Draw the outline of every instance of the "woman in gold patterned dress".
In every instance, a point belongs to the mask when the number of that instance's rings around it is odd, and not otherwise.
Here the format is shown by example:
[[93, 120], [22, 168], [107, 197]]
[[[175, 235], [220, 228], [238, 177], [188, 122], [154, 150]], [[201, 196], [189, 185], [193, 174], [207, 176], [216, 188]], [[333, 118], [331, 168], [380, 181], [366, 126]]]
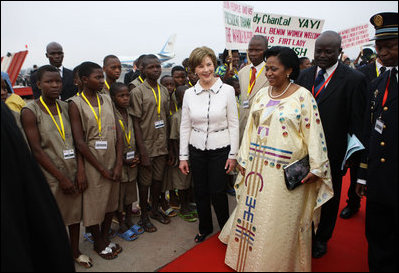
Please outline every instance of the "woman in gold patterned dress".
[[[270, 86], [260, 90], [254, 99], [240, 149], [238, 162], [241, 175], [237, 179], [235, 186], [237, 193], [237, 206], [219, 236], [220, 240], [227, 245], [225, 263], [237, 271], [311, 271], [311, 256], [312, 222], [317, 229], [321, 205], [333, 196], [329, 163], [323, 129], [315, 100], [308, 90], [291, 82], [299, 75], [299, 61], [294, 51], [286, 47], [273, 47], [265, 52], [266, 63], [265, 70]], [[310, 171], [299, 186], [292, 191], [288, 190], [285, 184], [283, 167], [306, 156], [309, 155]]]

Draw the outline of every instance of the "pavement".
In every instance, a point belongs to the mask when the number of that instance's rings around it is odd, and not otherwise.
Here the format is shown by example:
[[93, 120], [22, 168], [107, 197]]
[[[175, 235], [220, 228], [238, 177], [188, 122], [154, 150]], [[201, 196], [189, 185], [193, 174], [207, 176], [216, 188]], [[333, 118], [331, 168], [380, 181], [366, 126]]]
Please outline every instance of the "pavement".
[[[119, 244], [124, 249], [114, 260], [106, 260], [100, 257], [93, 249], [93, 245], [89, 242], [83, 239], [84, 226], [81, 226], [80, 247], [80, 251], [93, 259], [93, 267], [89, 269], [84, 268], [75, 263], [76, 272], [155, 272], [198, 244], [194, 242], [194, 238], [198, 231], [198, 221], [194, 222], [186, 222], [178, 216], [171, 218], [171, 222], [166, 225], [159, 222], [151, 218], [152, 223], [159, 229], [153, 233], [149, 233], [145, 232], [139, 236], [139, 238], [133, 241], [126, 241], [117, 236], [111, 241]], [[235, 197], [228, 195], [230, 214], [236, 205]], [[214, 232], [209, 237], [220, 231], [217, 222], [215, 214], [212, 208]], [[113, 222], [111, 227], [116, 230], [119, 226]], [[139, 222], [139, 217], [134, 217], [134, 223]]]

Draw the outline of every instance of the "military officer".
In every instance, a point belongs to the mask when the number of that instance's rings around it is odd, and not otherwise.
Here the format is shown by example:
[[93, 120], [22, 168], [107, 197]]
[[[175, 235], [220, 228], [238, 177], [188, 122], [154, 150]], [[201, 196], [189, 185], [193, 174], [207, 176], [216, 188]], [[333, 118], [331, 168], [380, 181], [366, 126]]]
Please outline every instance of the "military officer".
[[370, 84], [368, 108], [365, 118], [365, 132], [363, 142], [366, 148], [363, 154], [358, 174], [358, 183], [356, 192], [361, 196], [367, 195], [366, 210], [366, 235], [368, 242], [368, 258], [370, 271], [398, 271], [398, 171], [397, 167], [398, 163], [398, 89], [397, 85], [398, 77], [397, 73], [398, 65], [398, 12], [383, 12], [371, 17], [370, 22], [375, 28], [375, 43], [377, 52], [383, 64], [388, 69]]

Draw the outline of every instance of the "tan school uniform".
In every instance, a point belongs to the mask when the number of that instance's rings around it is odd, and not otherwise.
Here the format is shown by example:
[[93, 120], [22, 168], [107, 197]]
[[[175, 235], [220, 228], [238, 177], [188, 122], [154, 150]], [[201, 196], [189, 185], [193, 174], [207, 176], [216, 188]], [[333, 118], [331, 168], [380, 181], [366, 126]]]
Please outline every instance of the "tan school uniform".
[[[73, 140], [68, 110], [68, 104], [60, 100], [56, 100], [60, 108], [63, 123], [65, 132], [65, 144], [59, 132], [50, 115], [42, 110], [36, 101], [31, 101], [24, 108], [30, 109], [36, 117], [37, 125], [40, 135], [40, 143], [41, 147], [51, 160], [54, 165], [66, 176], [74, 183], [77, 170], [76, 152], [74, 158], [64, 159], [64, 150], [75, 150]], [[59, 186], [59, 181], [41, 166], [40, 166], [44, 174], [52, 192], [56, 200], [65, 224], [68, 225], [79, 223], [82, 217], [82, 193], [77, 193], [72, 195], [68, 194], [64, 194]], [[59, 116], [57, 114], [53, 116], [58, 125], [61, 129]]]
[[[74, 102], [78, 109], [80, 114], [85, 141], [94, 157], [108, 170], [115, 167], [116, 159], [116, 139], [117, 141], [115, 118], [112, 102], [110, 96], [98, 94], [101, 99], [102, 97], [101, 112], [102, 137], [99, 136], [99, 128], [93, 112], [81, 95], [72, 97], [70, 100]], [[83, 193], [83, 223], [85, 227], [103, 223], [105, 213], [109, 212], [116, 211], [118, 206], [119, 192], [119, 183], [106, 179], [84, 158], [86, 178], [88, 183], [88, 187]], [[95, 143], [100, 140], [107, 141], [107, 149], [95, 149]], [[98, 117], [98, 107], [92, 106]]]
[[[173, 168], [173, 166], [169, 166], [168, 163], [165, 168], [165, 172], [163, 181], [162, 182], [162, 188], [161, 192], [165, 192], [169, 190], [173, 190], [173, 178], [171, 174], [171, 168]], [[169, 111], [168, 124], [169, 129], [170, 127], [170, 122], [172, 115], [178, 111], [177, 104], [177, 100], [175, 94], [175, 90], [170, 97]]]
[[[141, 128], [144, 145], [150, 158], [155, 164], [152, 164], [153, 174], [154, 179], [161, 181], [163, 180], [165, 163], [159, 164], [155, 161], [165, 161], [164, 155], [165, 157], [168, 153], [167, 139], [168, 137], [168, 128], [167, 119], [169, 115], [169, 108], [170, 98], [167, 89], [163, 86], [158, 84], [161, 95], [158, 99], [158, 90], [157, 88], [153, 91], [146, 79], [142, 84], [131, 91], [132, 110], [133, 116], [139, 119], [139, 124]], [[148, 181], [143, 183], [142, 177], [148, 168], [139, 168], [139, 175], [140, 183], [147, 185], [152, 182]], [[158, 117], [157, 104], [154, 96], [154, 92], [155, 92], [158, 102], [160, 99], [160, 113]], [[162, 126], [159, 125], [160, 122], [164, 122]]]
[[[253, 99], [259, 90], [269, 85], [268, 81], [265, 75], [265, 68], [261, 71], [257, 71], [257, 73], [261, 73], [260, 75], [258, 74], [255, 83], [251, 92], [248, 97], [248, 87], [250, 79], [251, 65], [247, 65], [240, 70], [238, 74], [241, 92], [240, 98], [239, 115], [239, 137], [240, 143], [243, 136], [249, 113], [250, 108], [253, 103]], [[265, 62], [262, 62], [261, 68], [265, 65]]]
[[[136, 183], [138, 172], [138, 166], [132, 168], [124, 164], [123, 166], [120, 186], [119, 199], [118, 211], [123, 211], [123, 207], [129, 205], [138, 200], [137, 195], [137, 183]], [[119, 125], [122, 132], [124, 144], [123, 155], [125, 159], [128, 152], [134, 151], [134, 155], [136, 156], [137, 149], [136, 148], [135, 137], [133, 125], [133, 120], [131, 110], [132, 109], [128, 108], [128, 125], [126, 123], [118, 109], [115, 108], [115, 112], [118, 123], [123, 122], [123, 126], [126, 131]], [[130, 131], [130, 143], [128, 141]]]
[[[99, 94], [105, 95], [109, 95], [110, 96], [109, 88], [107, 87], [110, 86], [110, 85], [108, 82], [107, 84], [105, 82], [103, 88], [100, 92], [99, 90]], [[108, 84], [108, 86], [107, 85]]]
[[129, 90], [131, 90], [135, 88], [136, 87], [140, 86], [144, 81], [143, 82], [141, 77], [142, 76], [138, 77], [129, 83], [128, 86]]
[[[171, 167], [169, 173], [168, 172], [169, 178], [172, 182], [173, 180], [173, 189], [184, 190], [188, 189], [190, 187], [191, 181], [191, 171], [188, 175], [184, 175], [180, 170], [177, 163], [177, 166]], [[177, 112], [172, 115], [170, 123], [171, 128], [170, 131], [170, 139], [179, 141], [180, 137], [180, 127], [181, 121], [182, 111], [180, 108]]]

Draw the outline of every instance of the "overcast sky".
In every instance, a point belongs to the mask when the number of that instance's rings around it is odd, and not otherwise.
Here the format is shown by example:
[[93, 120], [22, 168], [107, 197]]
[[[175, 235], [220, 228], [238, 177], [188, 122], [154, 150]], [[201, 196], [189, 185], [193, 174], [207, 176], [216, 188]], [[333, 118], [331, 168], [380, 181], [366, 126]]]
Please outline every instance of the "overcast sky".
[[[8, 52], [15, 52], [23, 50], [28, 46], [29, 53], [22, 68], [32, 67], [34, 63], [40, 66], [48, 63], [45, 53], [45, 47], [50, 42], [55, 41], [61, 44], [64, 50], [64, 66], [72, 68], [84, 61], [90, 60], [102, 64], [102, 59], [109, 54], [120, 56], [132, 56], [159, 52], [169, 36], [173, 33], [177, 33], [175, 49], [176, 57], [170, 61], [180, 65], [182, 60], [187, 57], [195, 47], [206, 45], [213, 49], [217, 53], [222, 52], [225, 46], [225, 37], [222, 1], [177, 1], [138, 1], [120, 2], [114, 1], [82, 2], [72, 2], [52, 1], [48, 2], [36, 1], [1, 1], [1, 55], [3, 56]], [[254, 6], [256, 12], [280, 14], [325, 20], [323, 31], [328, 30], [338, 31], [352, 27], [368, 23], [371, 16], [379, 12], [398, 11], [398, 3], [394, 1], [290, 1], [283, 2], [276, 1], [237, 1]], [[354, 59], [359, 51], [359, 47], [350, 49], [344, 52]], [[370, 37], [374, 35], [374, 29], [370, 23], [369, 29]]]

